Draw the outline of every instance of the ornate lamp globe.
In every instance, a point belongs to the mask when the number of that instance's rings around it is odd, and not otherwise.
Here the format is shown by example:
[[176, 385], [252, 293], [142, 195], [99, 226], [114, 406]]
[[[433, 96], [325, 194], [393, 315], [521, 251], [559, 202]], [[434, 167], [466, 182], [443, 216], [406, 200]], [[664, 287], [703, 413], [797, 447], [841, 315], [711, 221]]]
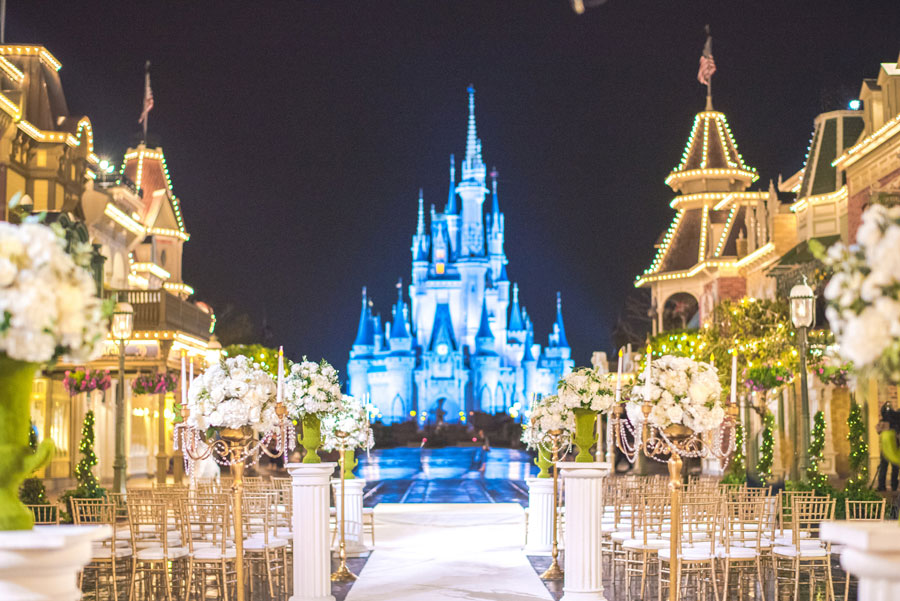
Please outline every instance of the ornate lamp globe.
[[134, 310], [131, 304], [124, 302], [118, 302], [115, 306], [112, 318], [111, 329], [111, 333], [114, 339], [121, 340], [126, 340], [130, 338], [133, 332], [134, 316]]
[[813, 324], [815, 313], [814, 308], [815, 296], [814, 291], [807, 285], [805, 277], [803, 283], [794, 286], [790, 292], [791, 319], [795, 328], [810, 328]]

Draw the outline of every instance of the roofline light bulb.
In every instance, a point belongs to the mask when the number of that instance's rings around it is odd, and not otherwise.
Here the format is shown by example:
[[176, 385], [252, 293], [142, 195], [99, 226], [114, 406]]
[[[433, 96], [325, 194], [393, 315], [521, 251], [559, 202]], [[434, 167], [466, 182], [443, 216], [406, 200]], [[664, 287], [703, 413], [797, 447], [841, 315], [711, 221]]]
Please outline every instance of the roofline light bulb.
[[860, 110], [861, 106], [861, 101], [858, 99], [851, 99], [848, 104], [848, 108], [851, 110]]

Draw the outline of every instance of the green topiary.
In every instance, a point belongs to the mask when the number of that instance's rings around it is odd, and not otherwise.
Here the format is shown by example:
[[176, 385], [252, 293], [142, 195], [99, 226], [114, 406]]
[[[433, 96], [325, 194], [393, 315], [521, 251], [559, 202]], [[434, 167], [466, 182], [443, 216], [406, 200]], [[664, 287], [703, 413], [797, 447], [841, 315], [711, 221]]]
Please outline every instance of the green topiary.
[[[19, 492], [19, 498], [21, 502], [27, 505], [50, 505], [49, 500], [47, 499], [45, 487], [41, 478], [28, 478], [24, 480]], [[38, 441], [36, 432], [32, 424], [29, 434], [29, 445], [33, 453], [37, 451]]]
[[101, 487], [92, 469], [97, 463], [97, 458], [93, 448], [95, 440], [94, 427], [94, 411], [88, 411], [85, 416], [81, 433], [82, 437], [79, 447], [82, 457], [75, 469], [75, 475], [79, 484], [76, 489], [67, 491], [58, 499], [71, 519], [71, 507], [70, 498], [103, 498], [106, 494], [106, 490]]
[[758, 477], [763, 485], [767, 485], [772, 479], [772, 471], [774, 447], [774, 437], [773, 433], [775, 421], [774, 415], [767, 411], [763, 419], [764, 426], [762, 432], [759, 453], [759, 458], [756, 467]]

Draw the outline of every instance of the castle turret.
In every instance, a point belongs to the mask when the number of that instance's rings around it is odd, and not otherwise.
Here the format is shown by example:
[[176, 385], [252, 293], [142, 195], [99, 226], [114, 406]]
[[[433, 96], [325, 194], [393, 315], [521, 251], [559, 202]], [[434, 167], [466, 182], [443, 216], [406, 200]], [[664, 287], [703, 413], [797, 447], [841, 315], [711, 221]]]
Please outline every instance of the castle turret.
[[488, 217], [489, 221], [488, 234], [488, 250], [491, 268], [491, 275], [494, 280], [500, 280], [501, 272], [507, 261], [504, 252], [504, 217], [499, 208], [499, 204], [497, 188], [497, 170], [491, 171], [492, 185], [492, 206], [491, 211]]
[[456, 180], [455, 157], [452, 153], [450, 156], [450, 166], [448, 194], [448, 199], [445, 207], [444, 214], [447, 225], [451, 248], [452, 258], [455, 258], [459, 253], [459, 238], [460, 218], [456, 197]]
[[362, 306], [358, 326], [356, 338], [353, 344], [353, 353], [358, 354], [371, 353], [374, 349], [374, 336], [371, 330], [371, 319], [367, 297], [366, 287], [362, 287]]
[[412, 255], [412, 286], [415, 288], [421, 286], [427, 276], [430, 245], [425, 223], [423, 191], [420, 187], [418, 201], [418, 209], [416, 235], [413, 236], [411, 249]]
[[390, 330], [390, 349], [392, 352], [397, 351], [409, 351], [412, 347], [412, 339], [406, 319], [406, 305], [403, 299], [402, 279], [397, 284], [398, 297], [393, 309], [393, 320]]
[[480, 355], [491, 354], [496, 354], [495, 349], [495, 338], [490, 326], [489, 318], [486, 300], [484, 300], [482, 306], [479, 329], [476, 335], [476, 353]]
[[508, 340], [521, 343], [525, 341], [525, 328], [519, 303], [519, 289], [517, 283], [513, 285], [513, 297], [508, 326]]

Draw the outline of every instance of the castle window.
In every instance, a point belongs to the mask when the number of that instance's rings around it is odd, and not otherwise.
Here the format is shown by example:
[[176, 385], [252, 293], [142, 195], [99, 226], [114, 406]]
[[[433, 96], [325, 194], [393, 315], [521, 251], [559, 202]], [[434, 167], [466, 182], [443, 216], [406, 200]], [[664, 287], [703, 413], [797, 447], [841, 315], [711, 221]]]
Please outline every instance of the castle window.
[[443, 275], [445, 270], [445, 266], [443, 262], [438, 262], [440, 263], [436, 263], [435, 269], [437, 274], [439, 275]]

